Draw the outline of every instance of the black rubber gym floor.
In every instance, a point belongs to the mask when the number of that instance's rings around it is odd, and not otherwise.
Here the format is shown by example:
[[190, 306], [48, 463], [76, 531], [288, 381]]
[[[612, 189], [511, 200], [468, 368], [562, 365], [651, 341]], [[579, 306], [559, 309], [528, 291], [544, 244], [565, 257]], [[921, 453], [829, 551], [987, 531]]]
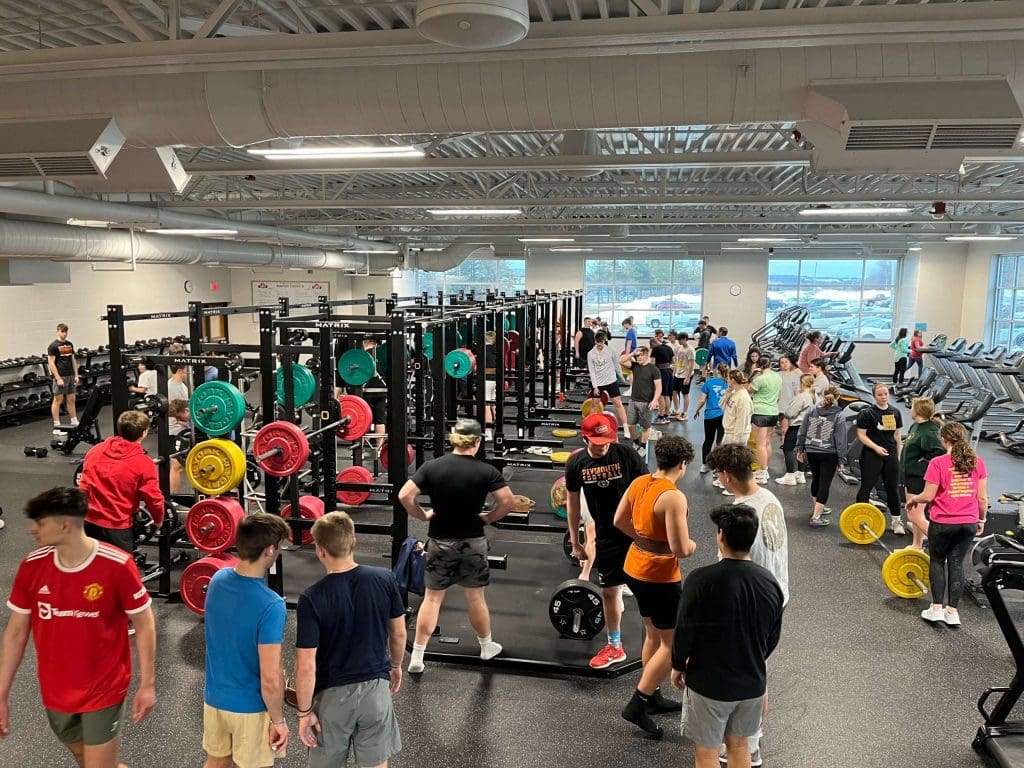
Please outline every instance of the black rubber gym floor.
[[[786, 612], [782, 643], [769, 663], [769, 713], [765, 722], [764, 764], [773, 768], [920, 766], [955, 768], [984, 764], [969, 746], [980, 720], [974, 703], [985, 686], [1007, 684], [1013, 672], [1010, 656], [990, 612], [965, 599], [960, 630], [929, 626], [917, 616], [926, 603], [892, 597], [881, 582], [882, 549], [848, 544], [836, 528], [810, 529], [807, 486], [783, 487], [771, 484], [786, 508], [790, 539], [791, 602]], [[432, 663], [419, 679], [406, 678], [396, 701], [405, 749], [393, 765], [439, 768], [535, 768], [573, 764], [595, 768], [650, 764], [692, 767], [692, 748], [666, 716], [666, 737], [660, 742], [647, 740], [618, 716], [639, 673], [611, 680], [515, 675], [487, 669]], [[203, 623], [183, 605], [157, 602], [159, 705], [147, 721], [126, 728], [122, 756], [130, 766], [201, 766]], [[493, 552], [509, 552], [509, 571], [496, 573], [487, 597], [494, 613], [495, 637], [518, 655], [556, 650], [581, 659], [593, 650], [587, 644], [557, 639], [546, 618], [546, 602], [555, 581], [575, 575], [552, 535], [492, 530]], [[24, 458], [22, 445], [49, 443], [47, 421], [0, 431], [0, 485], [7, 526], [0, 534], [0, 593], [7, 594], [19, 559], [34, 546], [20, 511], [25, 499], [44, 488], [70, 481], [72, 468], [64, 457]], [[27, 768], [74, 765], [47, 728], [36, 688], [34, 653], [30, 650], [11, 691], [12, 735], [0, 745], [0, 765]], [[713, 561], [714, 547], [708, 510], [725, 500], [694, 467], [682, 482], [691, 506], [691, 531], [699, 549], [683, 572]], [[981, 453], [989, 462], [993, 499], [999, 492], [1024, 489], [1019, 461], [985, 443]], [[460, 636], [458, 651], [472, 651], [476, 643], [462, 613], [442, 613], [442, 634]], [[530, 479], [519, 469], [511, 481], [516, 492], [529, 492], [543, 509], [553, 473]], [[288, 556], [288, 583], [318, 576], [316, 559], [305, 553]], [[632, 658], [639, 652], [635, 603], [626, 599], [626, 648]], [[360, 539], [360, 559], [367, 564], [382, 564], [380, 540], [366, 535]], [[853, 500], [853, 489], [836, 482], [832, 506], [837, 512]], [[294, 740], [280, 766], [304, 766], [305, 750]], [[661, 427], [668, 432], [703, 438], [699, 421]], [[773, 476], [781, 471], [781, 455], [777, 452], [770, 463]], [[907, 540], [886, 534], [885, 541], [901, 547]], [[286, 643], [294, 639], [294, 618], [289, 618]], [[294, 657], [289, 645], [284, 659], [290, 672]]]

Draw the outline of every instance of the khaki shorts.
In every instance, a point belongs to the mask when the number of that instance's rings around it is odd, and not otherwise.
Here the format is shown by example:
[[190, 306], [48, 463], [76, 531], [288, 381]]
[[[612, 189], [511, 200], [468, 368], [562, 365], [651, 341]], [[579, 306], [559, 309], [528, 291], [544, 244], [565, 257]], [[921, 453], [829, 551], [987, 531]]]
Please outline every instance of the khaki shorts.
[[45, 709], [51, 730], [63, 744], [71, 744], [82, 743], [88, 746], [99, 746], [109, 742], [118, 736], [124, 708], [124, 700], [122, 702], [98, 711], [83, 713], [65, 713], [55, 710]]
[[272, 751], [269, 744], [269, 734], [270, 718], [268, 712], [252, 713], [234, 713], [212, 707], [204, 703], [204, 720], [203, 748], [210, 757], [222, 758], [231, 757], [237, 768], [267, 768], [273, 765], [275, 759], [286, 757], [286, 750]]

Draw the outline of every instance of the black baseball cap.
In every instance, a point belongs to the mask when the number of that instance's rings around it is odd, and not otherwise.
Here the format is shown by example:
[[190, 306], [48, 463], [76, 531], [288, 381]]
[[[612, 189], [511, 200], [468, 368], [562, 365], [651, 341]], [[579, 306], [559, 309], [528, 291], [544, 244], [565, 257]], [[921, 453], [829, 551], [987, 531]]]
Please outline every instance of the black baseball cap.
[[479, 438], [483, 436], [483, 432], [480, 423], [473, 419], [465, 418], [458, 419], [453, 427], [452, 432], [454, 434], [465, 436], [474, 436]]

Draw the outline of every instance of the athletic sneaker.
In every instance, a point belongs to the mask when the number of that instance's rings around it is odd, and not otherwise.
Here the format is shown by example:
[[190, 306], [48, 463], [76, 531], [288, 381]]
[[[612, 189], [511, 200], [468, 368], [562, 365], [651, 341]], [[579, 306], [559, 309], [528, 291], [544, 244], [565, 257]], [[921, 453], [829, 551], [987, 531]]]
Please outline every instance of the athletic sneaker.
[[656, 440], [664, 434], [659, 430], [651, 428], [648, 433], [648, 440]]
[[702, 474], [706, 474], [709, 470], [705, 463], [700, 466], [699, 473]]
[[943, 621], [949, 626], [961, 626], [961, 621], [958, 611], [954, 613], [944, 609], [943, 614]]
[[725, 496], [734, 496], [734, 494], [723, 488], [722, 491], [722, 495]]
[[502, 652], [503, 648], [501, 644], [497, 643], [492, 640], [492, 641], [482, 644], [480, 656], [482, 660], [489, 660], [497, 656]]
[[892, 517], [892, 532], [896, 535], [901, 536], [906, 535], [906, 530], [903, 522], [900, 517]]
[[627, 584], [622, 584], [620, 590], [620, 594], [627, 597], [632, 597], [633, 593]]
[[0, 519], [0, 529], [3, 529], [5, 526], [5, 521], [2, 519]]
[[[759, 749], [750, 754], [751, 766], [753, 768], [758, 768], [764, 764]], [[720, 747], [719, 758], [719, 764], [726, 767], [728, 764], [727, 752], [724, 744]]]
[[604, 646], [589, 662], [589, 666], [594, 669], [604, 669], [614, 664], [620, 663], [627, 659], [627, 654], [621, 647], [617, 648], [609, 643]]
[[720, 489], [724, 487], [720, 481], [717, 478], [712, 481], [712, 485], [715, 487], [720, 488]]
[[827, 516], [832, 514], [832, 509], [828, 507], [824, 507], [822, 513], [822, 514]]
[[71, 426], [75, 427], [79, 426], [79, 420], [76, 418], [72, 418], [70, 424], [71, 422]]
[[920, 615], [922, 619], [931, 622], [935, 622], [944, 621], [945, 615], [941, 607], [937, 608], [931, 605], [926, 609], [921, 611]]
[[809, 522], [810, 527], [826, 527], [830, 525], [830, 521], [826, 518], [813, 518], [813, 516]]
[[663, 729], [654, 722], [649, 713], [640, 699], [638, 693], [635, 691], [632, 697], [621, 713], [622, 717], [635, 725], [641, 729], [651, 737], [659, 740], [663, 734]]
[[411, 659], [408, 665], [407, 671], [411, 674], [420, 674], [424, 672], [425, 666], [423, 659], [422, 658], [418, 660]]
[[767, 484], [771, 478], [766, 470], [758, 470], [755, 474], [755, 479], [758, 484], [763, 485]]
[[781, 485], [794, 486], [798, 483], [795, 477], [792, 473], [787, 473], [782, 476], [775, 478], [775, 482]]
[[806, 484], [806, 479], [804, 472], [797, 472], [794, 476], [796, 480], [797, 484]]

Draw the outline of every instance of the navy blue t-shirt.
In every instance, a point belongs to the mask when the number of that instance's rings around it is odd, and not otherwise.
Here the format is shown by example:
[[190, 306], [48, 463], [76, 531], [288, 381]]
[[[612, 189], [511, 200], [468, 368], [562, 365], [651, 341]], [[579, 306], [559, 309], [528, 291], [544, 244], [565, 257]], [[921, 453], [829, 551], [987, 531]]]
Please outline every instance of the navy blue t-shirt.
[[315, 692], [329, 688], [377, 679], [389, 679], [391, 665], [388, 647], [389, 621], [404, 615], [405, 609], [396, 579], [390, 571], [382, 568], [360, 565], [349, 572], [329, 574], [300, 594], [297, 609], [297, 648], [317, 648]]

